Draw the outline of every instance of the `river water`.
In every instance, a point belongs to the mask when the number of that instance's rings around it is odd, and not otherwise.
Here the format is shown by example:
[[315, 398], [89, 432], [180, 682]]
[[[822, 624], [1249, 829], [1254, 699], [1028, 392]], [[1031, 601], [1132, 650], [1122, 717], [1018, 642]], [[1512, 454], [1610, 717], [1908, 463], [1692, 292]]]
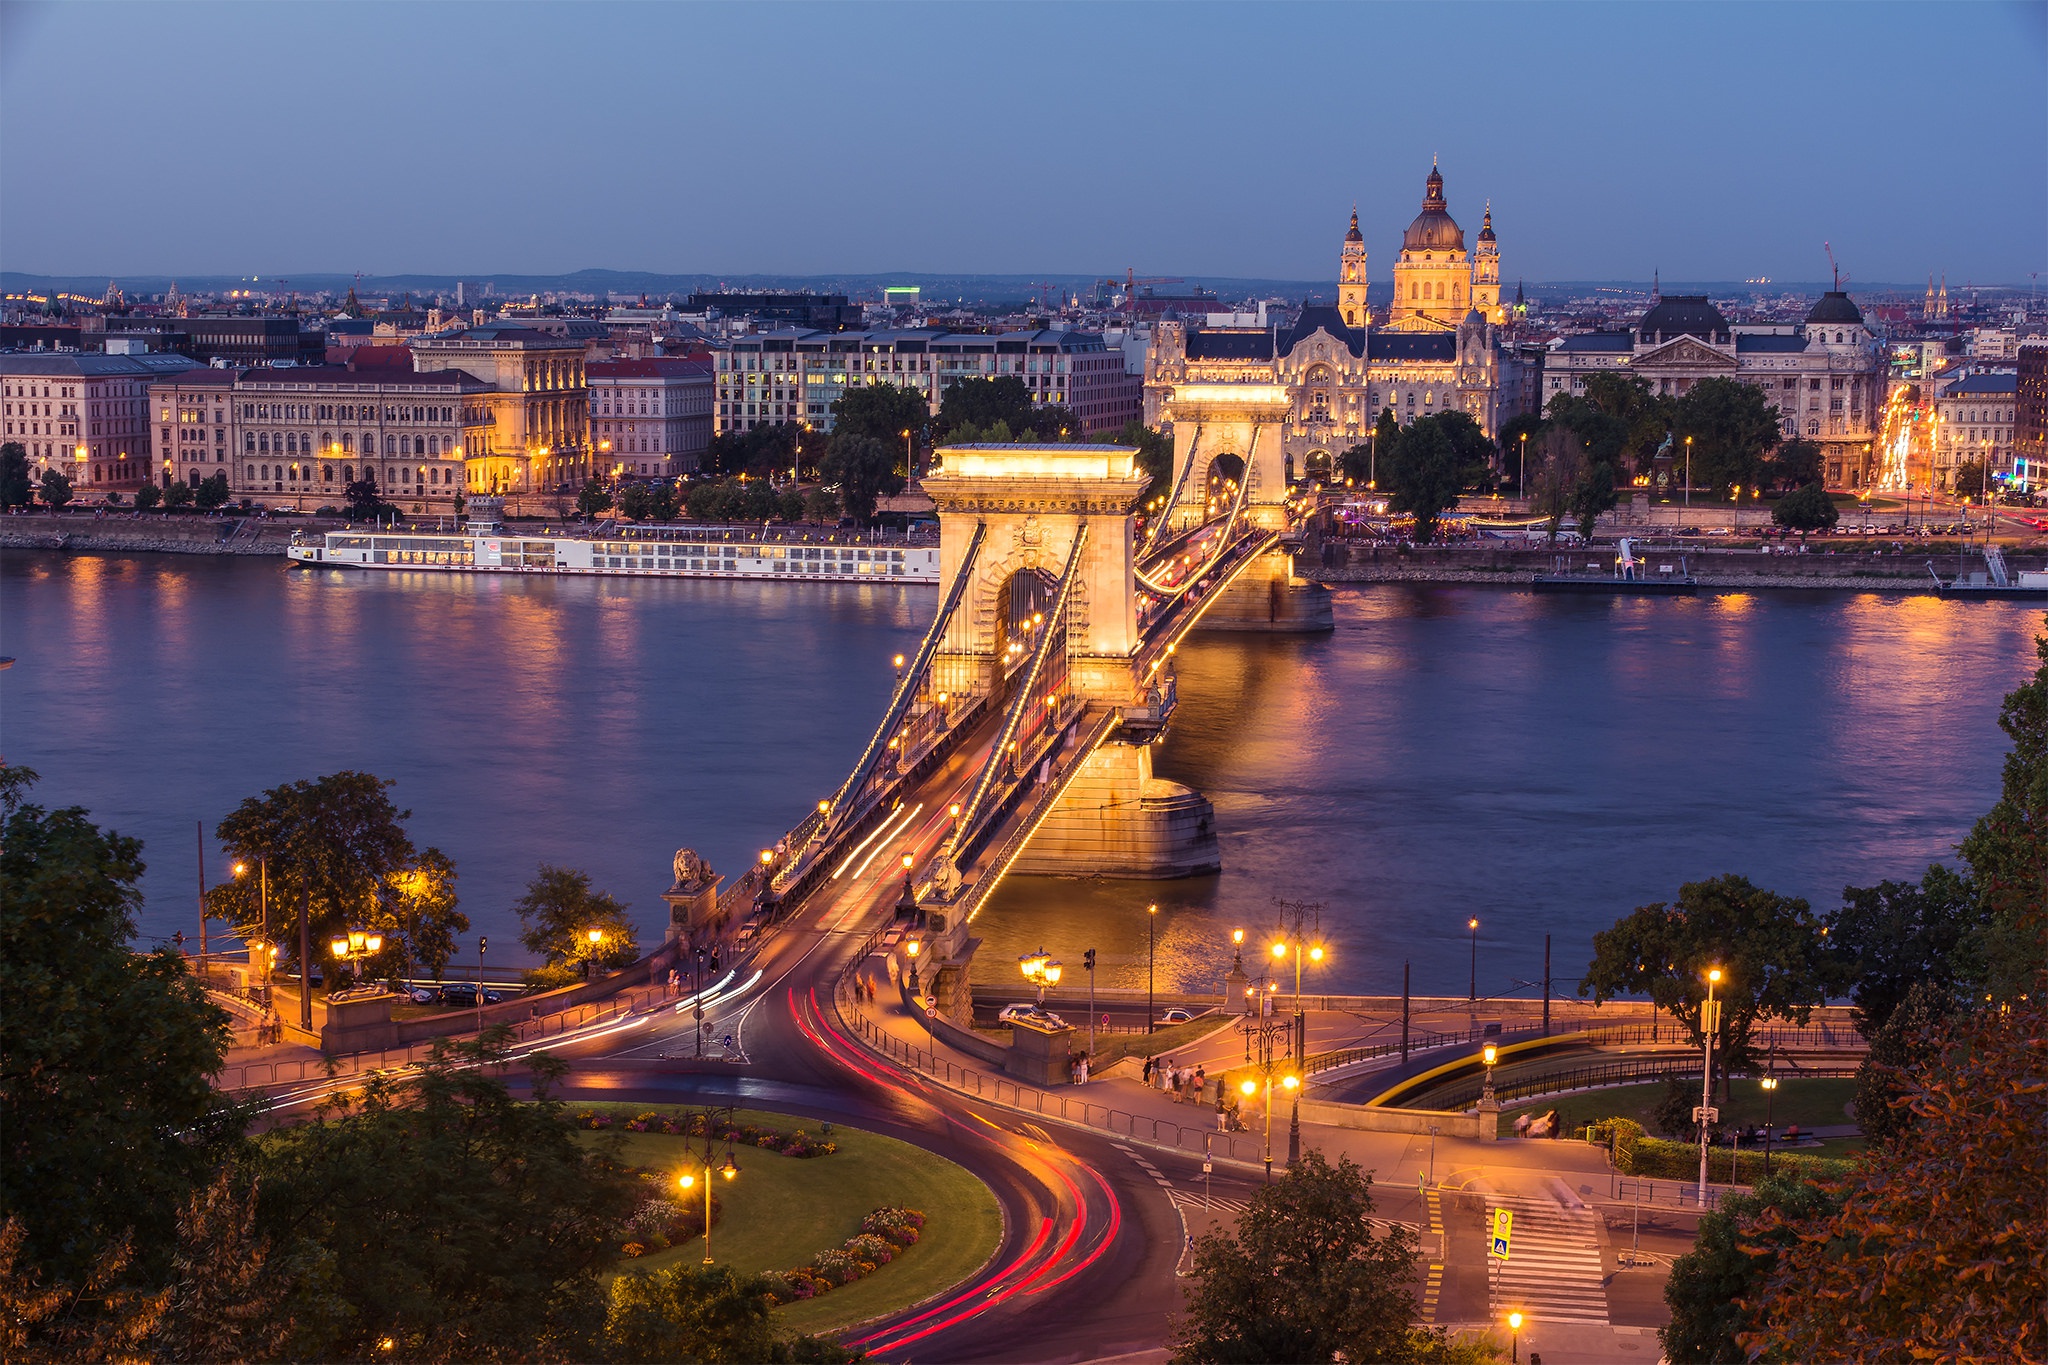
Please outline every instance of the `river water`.
[[[1232, 927], [1270, 927], [1276, 899], [1320, 903], [1329, 961], [1308, 982], [1333, 991], [1397, 992], [1408, 960], [1418, 994], [1465, 991], [1476, 915], [1480, 993], [1530, 992], [1549, 932], [1564, 991], [1586, 963], [1592, 933], [1637, 905], [1672, 897], [1682, 882], [1730, 871], [1830, 907], [1845, 884], [1908, 876], [1945, 855], [1994, 798], [2005, 742], [1995, 726], [1999, 698], [2030, 673], [2041, 612], [2023, 605], [1804, 591], [1607, 601], [1448, 585], [1372, 585], [1337, 590], [1335, 634], [1306, 638], [1198, 636], [1179, 652], [1181, 705], [1157, 769], [1214, 799], [1225, 867], [1218, 877], [1159, 883], [1017, 878], [976, 922], [978, 977], [1011, 981], [1017, 954], [1043, 945], [1078, 975], [1083, 949], [1098, 948], [1102, 985], [1144, 986], [1151, 924], [1158, 984], [1215, 987]], [[197, 931], [198, 838], [239, 801], [273, 785], [353, 766], [391, 778], [415, 840], [455, 859], [463, 908], [504, 965], [519, 960], [511, 904], [541, 860], [583, 868], [630, 905], [645, 938], [659, 932], [672, 850], [688, 844], [730, 875], [839, 782], [886, 704], [893, 655], [915, 646], [937, 594], [905, 587], [288, 571], [277, 560], [9, 552], [0, 559], [0, 651], [18, 660], [0, 679], [0, 755], [41, 772], [40, 800], [88, 807], [99, 822], [146, 840], [144, 939]], [[207, 877], [226, 873], [209, 836]]]

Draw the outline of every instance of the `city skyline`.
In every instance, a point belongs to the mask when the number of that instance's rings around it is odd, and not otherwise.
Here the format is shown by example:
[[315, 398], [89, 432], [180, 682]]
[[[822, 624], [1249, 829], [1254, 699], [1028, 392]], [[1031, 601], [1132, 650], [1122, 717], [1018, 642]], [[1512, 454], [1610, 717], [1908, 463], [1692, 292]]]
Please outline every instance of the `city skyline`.
[[[1139, 272], [1275, 280], [1325, 278], [1354, 198], [1377, 282], [1383, 282], [1433, 157], [1444, 171], [1450, 211], [1470, 229], [1492, 201], [1506, 279], [1826, 279], [1825, 239], [1855, 282], [2026, 285], [2040, 264], [2048, 165], [2041, 6], [1859, 9], [1852, 29], [1838, 8], [1604, 10], [1569, 6], [1443, 9], [1206, 8], [1175, 29], [1138, 7], [782, 9], [812, 41], [750, 66], [765, 18], [747, 7], [264, 9], [8, 7], [0, 114], [12, 132], [0, 229], [10, 270], [49, 275], [287, 275], [309, 269], [387, 274], [567, 274], [584, 268], [743, 275]], [[227, 125], [188, 144], [120, 133], [149, 126], [150, 71], [278, 68], [330, 53], [359, 54], [305, 83], [302, 114]], [[1925, 75], [1969, 63], [1977, 138], [1915, 113]], [[58, 54], [90, 41], [102, 82], [97, 100], [76, 102]], [[378, 52], [460, 52], [483, 77], [435, 74], [436, 60], [384, 62]], [[1358, 56], [1342, 76], [1287, 71], [1303, 49]], [[1603, 69], [1582, 74], [1575, 45], [1597, 24]], [[575, 72], [609, 71], [601, 103], [578, 93]]]

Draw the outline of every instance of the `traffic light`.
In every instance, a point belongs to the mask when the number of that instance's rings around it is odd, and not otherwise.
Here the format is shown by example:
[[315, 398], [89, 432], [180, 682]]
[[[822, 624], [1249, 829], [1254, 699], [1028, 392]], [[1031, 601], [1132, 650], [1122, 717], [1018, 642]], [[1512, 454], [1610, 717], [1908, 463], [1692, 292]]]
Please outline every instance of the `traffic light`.
[[1084, 951], [1084, 969], [1092, 973], [1096, 966], [1096, 951], [1093, 947]]

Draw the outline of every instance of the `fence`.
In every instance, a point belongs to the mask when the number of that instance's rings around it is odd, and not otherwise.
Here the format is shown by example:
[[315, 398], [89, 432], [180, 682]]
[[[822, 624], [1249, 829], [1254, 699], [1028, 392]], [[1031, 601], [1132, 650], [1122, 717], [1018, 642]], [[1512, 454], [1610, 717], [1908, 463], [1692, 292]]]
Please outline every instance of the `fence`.
[[1230, 1133], [1129, 1112], [1073, 1095], [1062, 1095], [951, 1061], [929, 1048], [919, 1048], [890, 1033], [871, 1020], [847, 987], [848, 980], [878, 945], [889, 926], [885, 924], [872, 931], [860, 950], [849, 957], [832, 992], [836, 1011], [869, 1048], [899, 1062], [953, 1090], [1021, 1112], [1081, 1125], [1110, 1135], [1256, 1165], [1264, 1158], [1263, 1139], [1244, 1132]]

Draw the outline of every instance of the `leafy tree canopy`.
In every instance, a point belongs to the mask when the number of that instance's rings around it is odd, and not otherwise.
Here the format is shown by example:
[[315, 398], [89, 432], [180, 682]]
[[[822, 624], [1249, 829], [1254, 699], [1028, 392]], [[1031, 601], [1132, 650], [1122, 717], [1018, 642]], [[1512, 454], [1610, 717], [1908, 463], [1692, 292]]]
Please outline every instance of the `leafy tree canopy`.
[[1115, 439], [1115, 444], [1134, 447], [1138, 450], [1137, 462], [1149, 479], [1143, 501], [1170, 495], [1173, 472], [1173, 440], [1155, 429], [1134, 420], [1126, 423]]
[[34, 488], [30, 475], [27, 449], [20, 443], [10, 441], [0, 445], [0, 511], [29, 506], [32, 500]]
[[2048, 977], [2048, 634], [2035, 640], [2040, 664], [2032, 679], [2005, 696], [1998, 723], [2013, 745], [2002, 766], [2000, 799], [1977, 823], [1959, 848], [1969, 865], [1988, 921], [1979, 933], [1985, 989], [2003, 998], [2030, 991], [2039, 997]]
[[635, 960], [638, 955], [635, 931], [626, 914], [628, 907], [605, 892], [593, 890], [589, 873], [543, 863], [514, 908], [522, 923], [522, 946], [552, 962], [582, 962], [593, 956], [587, 934], [594, 928], [603, 934], [602, 947], [593, 955], [601, 966], [622, 966]]
[[865, 437], [892, 443], [899, 452], [904, 446], [904, 432], [909, 431], [914, 439], [921, 437], [931, 417], [925, 399], [915, 390], [886, 383], [850, 386], [832, 405], [834, 436]]
[[196, 492], [196, 504], [202, 510], [213, 510], [226, 504], [230, 499], [231, 493], [226, 475], [222, 473], [216, 473], [201, 481]]
[[[245, 800], [217, 826], [216, 834], [231, 856], [254, 868], [267, 856], [270, 891], [270, 937], [278, 943], [280, 962], [297, 962], [298, 936], [282, 929], [294, 920], [302, 896], [308, 902], [314, 950], [336, 931], [392, 922], [390, 902], [395, 875], [415, 868], [416, 852], [403, 827], [412, 812], [397, 809], [385, 794], [393, 783], [366, 773], [346, 770], [308, 781], [287, 784]], [[209, 894], [209, 903], [252, 938], [263, 933], [251, 877], [226, 882]], [[399, 944], [386, 949], [396, 957]]]
[[[1052, 442], [1080, 440], [1085, 429], [1079, 418], [1066, 405], [1038, 405], [1022, 379], [1016, 376], [959, 379], [945, 389], [937, 422], [942, 441], [962, 443], [980, 441]], [[1005, 435], [995, 434], [999, 426]]]
[[1823, 483], [1822, 450], [1818, 444], [1804, 438], [1798, 438], [1782, 443], [1766, 465], [1766, 476], [1773, 485], [1782, 489], [1794, 489]]
[[182, 480], [174, 480], [164, 492], [165, 503], [168, 507], [176, 509], [190, 506], [196, 499], [197, 494], [193, 485]]
[[865, 524], [873, 521], [879, 497], [901, 491], [905, 480], [897, 471], [897, 450], [888, 443], [872, 437], [857, 436], [841, 437], [835, 434], [829, 452], [821, 463], [820, 472], [828, 484], [836, 485], [839, 497], [846, 514]]
[[145, 482], [135, 493], [135, 505], [140, 510], [150, 510], [159, 505], [163, 498], [163, 492], [153, 483]]
[[2041, 1211], [2048, 1208], [2048, 1163], [2038, 1159], [2048, 1127], [2048, 1084], [2043, 1083], [2043, 1040], [2048, 1038], [2048, 1006], [2037, 996], [1956, 1017], [1925, 1052], [1929, 1060], [1901, 1077], [1915, 1121], [1893, 1145], [1872, 1150], [1835, 1186], [1840, 1212], [1767, 1209], [1741, 1223], [1743, 1250], [1776, 1251], [1762, 1282], [1744, 1302], [1757, 1325], [1737, 1335], [1750, 1357], [1786, 1361], [2028, 1361], [2048, 1358], [2048, 1258], [2041, 1253]]
[[237, 1143], [242, 1116], [209, 1085], [228, 1047], [228, 1022], [173, 951], [138, 954], [130, 946], [143, 866], [140, 841], [99, 829], [79, 807], [48, 809], [25, 800], [36, 775], [25, 768], [0, 768], [0, 994], [7, 1012], [0, 1043], [0, 1214], [21, 1219], [21, 1264], [58, 1280], [84, 1279], [107, 1248], [132, 1230], [143, 1267], [162, 1273], [179, 1205]]
[[593, 477], [587, 480], [578, 492], [576, 504], [578, 514], [586, 518], [595, 518], [610, 510], [614, 504], [614, 498], [608, 487], [599, 479]]
[[[1749, 1192], [1725, 1194], [1715, 1209], [1701, 1217], [1694, 1249], [1675, 1261], [1663, 1292], [1673, 1317], [1659, 1334], [1670, 1365], [1728, 1365], [1748, 1359], [1738, 1341], [1739, 1333], [1755, 1329], [1756, 1317], [1748, 1304], [1781, 1253], [1794, 1239], [1782, 1230], [1758, 1237], [1750, 1246], [1744, 1246], [1743, 1229], [1754, 1226], [1767, 1208], [1796, 1219], [1832, 1216], [1840, 1207], [1840, 1197], [1795, 1175], [1775, 1175]], [[1697, 1103], [1696, 1087], [1690, 1101]]]
[[1781, 498], [1772, 509], [1772, 520], [1777, 525], [1802, 532], [1830, 529], [1839, 521], [1839, 510], [1824, 488], [1819, 483], [1811, 483]]
[[367, 465], [362, 468], [363, 478], [344, 485], [345, 515], [352, 521], [377, 519], [396, 511], [380, 496], [374, 469]]
[[1373, 1208], [1370, 1176], [1344, 1156], [1334, 1166], [1312, 1149], [1280, 1179], [1257, 1189], [1234, 1231], [1217, 1231], [1197, 1237], [1185, 1308], [1170, 1341], [1171, 1359], [1179, 1365], [1212, 1362], [1400, 1361], [1412, 1357], [1410, 1326], [1417, 1312], [1411, 1288], [1417, 1252], [1413, 1235], [1397, 1226], [1379, 1235], [1368, 1220]]
[[72, 501], [73, 491], [70, 480], [55, 468], [45, 469], [40, 481], [39, 495], [46, 506], [59, 509]]
[[1974, 959], [1976, 937], [1983, 922], [1975, 887], [1965, 877], [1940, 864], [1930, 865], [1919, 883], [1886, 881], [1872, 887], [1845, 887], [1843, 906], [1828, 918], [1828, 944], [1843, 982], [1850, 983], [1857, 1025], [1867, 1038], [1876, 1036], [1916, 984], [1926, 984], [1947, 998], [1959, 998], [1982, 973]]
[[1455, 506], [1464, 480], [1464, 461], [1450, 431], [1436, 419], [1420, 419], [1401, 432], [1391, 448], [1381, 447], [1378, 461], [1381, 487], [1388, 493], [1391, 510], [1410, 513], [1415, 517], [1415, 539], [1422, 544], [1434, 540], [1440, 514]]
[[612, 1282], [605, 1331], [608, 1359], [624, 1365], [665, 1365], [679, 1361], [780, 1363], [815, 1362], [819, 1365], [860, 1360], [860, 1354], [823, 1339], [804, 1337], [792, 1340], [778, 1334], [771, 1323], [772, 1292], [764, 1275], [741, 1276], [725, 1266], [680, 1266], [651, 1273], [643, 1271], [621, 1275]]
[[1759, 1019], [1786, 1019], [1805, 1024], [1813, 1006], [1823, 1003], [1830, 980], [1820, 923], [1806, 901], [1752, 886], [1744, 877], [1731, 875], [1682, 885], [1676, 903], [1645, 905], [1594, 937], [1595, 954], [1578, 992], [1602, 1002], [1620, 995], [1646, 995], [1681, 1022], [1697, 1044], [1705, 1039], [1700, 1024], [1710, 966], [1723, 970], [1714, 995], [1722, 1004], [1715, 1064], [1724, 1071], [1753, 1063], [1750, 1039]]
[[[516, 1103], [501, 1077], [507, 1040], [501, 1035], [445, 1052], [409, 1083], [374, 1078], [355, 1100], [340, 1099], [314, 1122], [276, 1130], [259, 1140], [261, 1224], [287, 1260], [302, 1268], [288, 1301], [293, 1337], [286, 1359], [462, 1360], [595, 1359], [605, 1309], [600, 1278], [616, 1253], [615, 1228], [649, 1187], [621, 1171], [611, 1146], [581, 1142], [549, 1087], [563, 1067], [540, 1053], [534, 1075], [536, 1103]], [[380, 1358], [378, 1344], [388, 1337], [394, 1345]]]
[[799, 450], [812, 457], [822, 446], [822, 438], [808, 434], [798, 422], [757, 425], [746, 432], [725, 432], [713, 438], [704, 460], [705, 472], [722, 475], [746, 474], [757, 477], [780, 471], [788, 471], [799, 463]]
[[1762, 481], [1765, 458], [1780, 442], [1780, 415], [1755, 385], [1719, 376], [1700, 380], [1673, 405], [1673, 428], [1681, 450], [1686, 436], [1692, 436], [1691, 475], [1695, 486], [1704, 485], [1725, 496], [1733, 486], [1756, 489]]

